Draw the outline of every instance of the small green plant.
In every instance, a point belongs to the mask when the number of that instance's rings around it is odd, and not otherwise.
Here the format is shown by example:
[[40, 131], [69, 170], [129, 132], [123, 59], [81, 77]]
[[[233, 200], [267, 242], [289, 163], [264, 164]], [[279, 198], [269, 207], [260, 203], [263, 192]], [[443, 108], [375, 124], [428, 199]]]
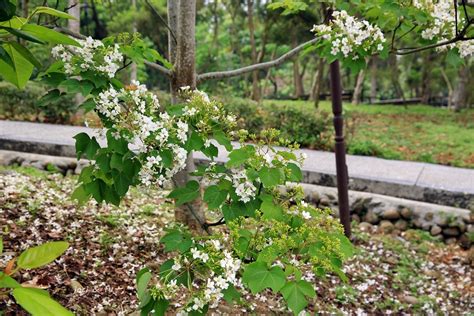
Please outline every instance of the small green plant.
[[[61, 241], [59, 242], [49, 242], [35, 247], [29, 248], [21, 253], [19, 257], [11, 259], [0, 273], [0, 296], [7, 295], [11, 295], [19, 305], [34, 316], [54, 316], [73, 315], [73, 314], [49, 296], [48, 292], [41, 289], [21, 284], [12, 277], [21, 270], [28, 270], [38, 268], [47, 265], [63, 254], [70, 245], [66, 242]], [[0, 257], [3, 252], [3, 242], [0, 237]]]

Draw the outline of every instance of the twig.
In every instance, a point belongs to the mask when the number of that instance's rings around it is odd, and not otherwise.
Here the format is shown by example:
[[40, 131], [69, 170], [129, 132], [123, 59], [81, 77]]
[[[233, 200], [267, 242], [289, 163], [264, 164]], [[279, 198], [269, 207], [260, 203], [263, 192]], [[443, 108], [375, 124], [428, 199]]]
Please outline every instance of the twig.
[[145, 0], [146, 3], [158, 17], [159, 19], [165, 26], [169, 31], [175, 43], [177, 43], [177, 38], [174, 32], [165, 20], [159, 13], [153, 5], [147, 0]]
[[220, 79], [233, 77], [257, 70], [267, 69], [278, 66], [290, 59], [296, 55], [302, 50], [308, 46], [317, 42], [320, 38], [315, 38], [302, 44], [289, 51], [283, 55], [276, 59], [271, 61], [260, 63], [232, 70], [215, 72], [204, 73], [197, 76], [197, 82], [199, 83], [211, 79]]

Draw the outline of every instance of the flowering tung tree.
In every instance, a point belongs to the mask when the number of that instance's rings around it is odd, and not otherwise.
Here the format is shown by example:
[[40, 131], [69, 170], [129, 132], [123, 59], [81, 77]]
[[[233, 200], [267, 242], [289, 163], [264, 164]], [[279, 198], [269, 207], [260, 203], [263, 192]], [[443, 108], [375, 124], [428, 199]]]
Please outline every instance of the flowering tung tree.
[[[181, 314], [205, 314], [210, 309], [218, 308], [224, 302], [246, 306], [245, 297], [267, 291], [282, 296], [290, 310], [296, 314], [302, 313], [316, 294], [307, 273], [308, 267], [314, 276], [323, 277], [328, 273], [334, 273], [344, 280], [343, 263], [352, 253], [352, 246], [330, 211], [317, 209], [305, 202], [301, 188], [287, 185], [302, 180], [301, 164], [304, 158], [295, 153], [296, 145], [280, 138], [277, 130], [266, 130], [258, 138], [243, 131], [235, 131], [235, 118], [224, 110], [223, 106], [195, 87], [204, 80], [225, 78], [279, 65], [304, 49], [316, 51], [330, 62], [338, 60], [356, 70], [364, 66], [366, 57], [376, 53], [384, 57], [391, 53], [403, 55], [431, 48], [448, 49], [459, 56], [468, 57], [472, 54], [471, 8], [464, 2], [428, 1], [360, 1], [336, 3], [337, 11], [333, 11], [326, 21], [313, 27], [316, 37], [275, 60], [234, 70], [196, 75], [194, 64], [194, 45], [195, 1], [180, 1], [168, 2], [170, 65], [158, 53], [145, 45], [138, 35], [121, 34], [100, 42], [87, 37], [79, 41], [77, 47], [66, 45], [54, 47], [53, 55], [59, 60], [40, 76], [56, 88], [49, 93], [50, 98], [63, 93], [81, 93], [86, 98], [82, 106], [97, 113], [105, 129], [107, 145], [102, 148], [95, 138], [82, 133], [75, 137], [77, 154], [90, 160], [91, 164], [82, 171], [74, 197], [82, 202], [92, 198], [98, 201], [118, 204], [132, 185], [164, 186], [171, 182], [175, 187], [169, 195], [179, 209], [178, 218], [196, 230], [204, 230], [207, 234], [193, 235], [187, 227], [178, 224], [169, 227], [161, 240], [165, 251], [174, 255], [161, 265], [157, 274], [145, 267], [137, 276], [137, 294], [140, 300], [139, 308], [143, 314], [163, 314], [170, 308]], [[148, 64], [170, 78], [174, 104], [166, 107], [140, 82], [125, 84], [116, 79], [117, 73], [131, 62]], [[271, 4], [290, 12], [307, 9], [307, 2], [286, 0]], [[420, 47], [400, 48], [396, 46], [408, 36], [419, 36]], [[194, 168], [192, 152], [202, 152], [212, 163]], [[224, 165], [215, 162], [219, 149], [219, 144], [228, 152], [229, 159]], [[224, 224], [227, 229], [211, 231], [211, 227]], [[230, 140], [239, 140], [236, 146]]]

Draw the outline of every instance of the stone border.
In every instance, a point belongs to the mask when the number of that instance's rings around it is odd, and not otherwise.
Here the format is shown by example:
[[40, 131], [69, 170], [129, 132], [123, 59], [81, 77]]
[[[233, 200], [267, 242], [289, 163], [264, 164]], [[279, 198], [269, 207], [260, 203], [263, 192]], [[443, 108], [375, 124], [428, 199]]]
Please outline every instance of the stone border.
[[[350, 190], [349, 199], [352, 221], [358, 223], [363, 231], [372, 232], [376, 230], [397, 235], [401, 232], [411, 228], [424, 230], [430, 233], [433, 237], [441, 239], [450, 244], [458, 242], [465, 249], [472, 247], [474, 235], [474, 212], [466, 209], [452, 207], [370, 193]], [[338, 212], [337, 189], [323, 186], [302, 184], [307, 200], [321, 208], [331, 208], [337, 217]]]

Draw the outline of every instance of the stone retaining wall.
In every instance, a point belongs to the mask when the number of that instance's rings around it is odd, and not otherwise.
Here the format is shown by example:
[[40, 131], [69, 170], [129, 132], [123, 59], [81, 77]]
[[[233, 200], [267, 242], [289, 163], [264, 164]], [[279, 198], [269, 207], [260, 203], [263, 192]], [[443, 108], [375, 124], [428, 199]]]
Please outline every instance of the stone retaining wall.
[[[371, 232], [376, 230], [388, 233], [396, 234], [411, 228], [426, 230], [434, 237], [442, 239], [449, 244], [458, 242], [464, 248], [470, 248], [473, 242], [474, 234], [474, 212], [470, 210], [410, 200], [364, 192], [349, 191], [349, 201], [352, 220], [359, 223], [361, 229]], [[330, 207], [338, 216], [337, 188], [302, 184], [307, 200], [321, 208]]]

